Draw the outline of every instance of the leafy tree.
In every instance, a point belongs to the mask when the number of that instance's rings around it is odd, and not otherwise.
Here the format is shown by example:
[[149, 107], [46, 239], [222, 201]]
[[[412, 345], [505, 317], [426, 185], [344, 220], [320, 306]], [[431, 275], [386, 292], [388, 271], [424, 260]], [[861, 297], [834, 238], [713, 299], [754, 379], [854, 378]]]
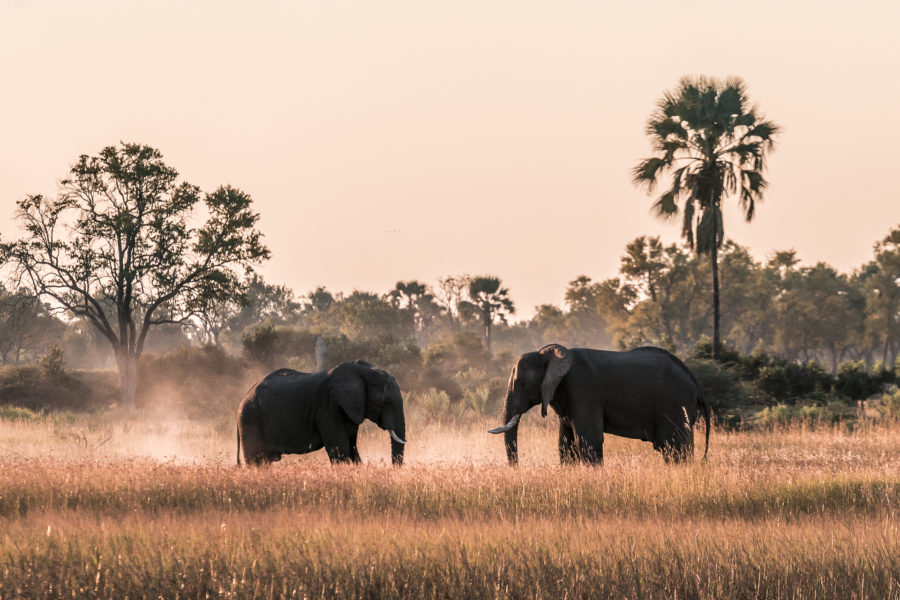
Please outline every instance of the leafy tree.
[[621, 259], [620, 273], [637, 289], [649, 296], [654, 303], [657, 299], [656, 289], [659, 273], [666, 267], [663, 257], [663, 247], [659, 237], [649, 238], [645, 236], [641, 236], [626, 245], [626, 253]]
[[395, 286], [395, 288], [388, 293], [388, 298], [399, 308], [403, 308], [415, 316], [417, 301], [427, 294], [427, 289], [425, 285], [417, 281], [413, 280], [408, 282], [398, 281]]
[[871, 336], [881, 347], [882, 364], [889, 369], [893, 369], [897, 362], [898, 353], [900, 353], [900, 227], [891, 230], [887, 236], [874, 245], [875, 258], [867, 267], [868, 277], [863, 278], [867, 298], [867, 326]]
[[320, 316], [313, 328], [332, 335], [342, 334], [353, 340], [371, 340], [386, 336], [396, 339], [406, 340], [414, 337], [414, 324], [412, 316], [406, 311], [399, 310], [381, 296], [370, 292], [355, 291], [345, 298], [335, 302], [328, 312]]
[[431, 336], [432, 330], [437, 320], [443, 314], [444, 310], [442, 306], [436, 302], [434, 296], [425, 284], [416, 281], [400, 282], [396, 284], [394, 289], [388, 293], [388, 297], [394, 305], [408, 312], [413, 318], [419, 342], [424, 344]]
[[460, 326], [459, 304], [465, 300], [467, 290], [472, 277], [465, 275], [460, 275], [458, 276], [449, 276], [438, 278], [438, 282], [433, 293], [436, 302], [446, 313], [454, 330], [458, 330]]
[[53, 316], [39, 298], [23, 289], [14, 292], [6, 290], [0, 285], [0, 362], [18, 364], [25, 354], [29, 354], [33, 357], [42, 353], [51, 340], [61, 338], [66, 326]]
[[308, 302], [305, 308], [307, 311], [316, 312], [327, 312], [335, 302], [335, 297], [324, 287], [320, 286], [308, 294]]
[[269, 284], [262, 277], [255, 273], [250, 273], [240, 284], [236, 291], [239, 293], [228, 302], [230, 316], [227, 320], [225, 329], [229, 334], [225, 337], [232, 345], [251, 329], [263, 323], [275, 325], [284, 325], [296, 322], [301, 312], [301, 306], [291, 289], [282, 285]]
[[648, 298], [634, 304], [628, 322], [631, 340], [629, 345], [652, 343], [683, 352], [699, 337], [701, 327], [707, 315], [700, 290], [706, 280], [706, 274], [696, 260], [673, 244], [663, 249], [657, 260], [658, 268], [655, 275], [656, 299]]
[[486, 275], [472, 278], [469, 283], [468, 292], [469, 299], [464, 307], [461, 301], [460, 306], [460, 312], [464, 310], [479, 317], [483, 328], [483, 342], [486, 349], [490, 354], [491, 348], [491, 327], [495, 319], [506, 324], [506, 316], [515, 312], [513, 301], [509, 297], [508, 289], [502, 288], [500, 278], [494, 276]]
[[833, 375], [837, 373], [839, 364], [847, 355], [863, 330], [865, 303], [861, 290], [854, 288], [847, 276], [840, 274], [823, 262], [811, 267], [796, 268], [792, 253], [782, 253], [776, 258], [793, 266], [778, 266], [782, 276], [774, 306], [778, 316], [775, 340], [775, 350], [783, 357], [791, 361], [811, 362], [823, 356], [830, 357]]
[[777, 275], [770, 270], [765, 269], [751, 257], [747, 249], [729, 240], [725, 243], [721, 260], [722, 290], [722, 330], [728, 339], [749, 356], [757, 346], [770, 345], [773, 337], [775, 317], [773, 303], [777, 290]]
[[[742, 80], [735, 78], [724, 81], [705, 77], [684, 77], [675, 91], [665, 93], [647, 124], [646, 130], [656, 155], [640, 162], [633, 170], [633, 181], [651, 193], [664, 174], [671, 174], [671, 185], [654, 203], [657, 216], [672, 220], [682, 211], [682, 235], [699, 254], [709, 256], [712, 270], [713, 302], [713, 350], [716, 357], [720, 341], [719, 281], [717, 253], [723, 242], [722, 199], [736, 194], [745, 219], [751, 221], [767, 184], [764, 175], [766, 153], [771, 150], [779, 128], [775, 123], [762, 119], [747, 98], [746, 87]], [[695, 225], [697, 209], [700, 213]]]
[[[252, 211], [250, 195], [227, 185], [205, 195], [194, 185], [177, 182], [178, 172], [164, 162], [160, 151], [145, 145], [126, 143], [102, 149], [97, 156], [82, 155], [70, 170], [55, 198], [32, 194], [19, 202], [17, 215], [26, 235], [4, 247], [33, 290], [70, 314], [86, 319], [106, 338], [115, 353], [120, 376], [122, 405], [134, 406], [139, 361], [150, 329], [166, 323], [184, 324], [191, 317], [191, 301], [211, 279], [222, 278], [240, 268], [246, 269], [270, 256], [255, 228], [259, 215]], [[196, 210], [201, 203], [207, 217], [203, 225], [193, 226]]]
[[196, 293], [188, 300], [187, 305], [192, 314], [194, 328], [203, 343], [219, 347], [222, 333], [248, 302], [246, 293], [233, 273], [222, 272], [219, 276], [211, 277], [198, 285]]

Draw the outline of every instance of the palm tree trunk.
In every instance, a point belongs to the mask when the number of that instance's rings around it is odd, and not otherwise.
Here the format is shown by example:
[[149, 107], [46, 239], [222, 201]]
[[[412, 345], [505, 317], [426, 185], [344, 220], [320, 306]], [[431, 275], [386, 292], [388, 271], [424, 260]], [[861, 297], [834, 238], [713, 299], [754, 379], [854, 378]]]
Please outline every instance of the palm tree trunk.
[[711, 258], [711, 263], [713, 286], [713, 330], [712, 359], [714, 362], [718, 360], [720, 339], [720, 301], [717, 256], [717, 245], [714, 240], [710, 254]]

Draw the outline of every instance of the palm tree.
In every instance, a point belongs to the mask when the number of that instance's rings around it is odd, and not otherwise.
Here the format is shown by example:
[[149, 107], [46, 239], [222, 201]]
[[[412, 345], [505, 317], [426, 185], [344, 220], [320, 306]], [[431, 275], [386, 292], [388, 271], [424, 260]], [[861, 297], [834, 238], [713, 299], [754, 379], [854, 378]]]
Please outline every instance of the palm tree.
[[515, 310], [513, 302], [508, 296], [508, 289], [501, 287], [501, 280], [497, 277], [487, 275], [475, 277], [470, 280], [468, 290], [470, 302], [464, 301], [460, 303], [461, 312], [471, 312], [480, 316], [483, 327], [483, 340], [486, 351], [491, 352], [491, 326], [495, 318], [505, 323], [507, 314], [513, 314]]
[[[713, 282], [713, 358], [717, 359], [719, 344], [719, 290], [717, 253], [723, 242], [722, 199], [735, 194], [746, 221], [751, 221], [767, 184], [764, 175], [766, 154], [772, 150], [779, 126], [762, 118], [748, 101], [745, 83], [738, 78], [723, 80], [700, 76], [682, 78], [677, 88], [664, 94], [648, 121], [646, 129], [656, 155], [640, 162], [633, 170], [633, 182], [651, 193], [663, 175], [671, 174], [671, 186], [655, 200], [653, 208], [660, 218], [671, 220], [682, 211], [682, 235], [697, 253], [710, 256]], [[699, 207], [699, 217], [694, 221]]]

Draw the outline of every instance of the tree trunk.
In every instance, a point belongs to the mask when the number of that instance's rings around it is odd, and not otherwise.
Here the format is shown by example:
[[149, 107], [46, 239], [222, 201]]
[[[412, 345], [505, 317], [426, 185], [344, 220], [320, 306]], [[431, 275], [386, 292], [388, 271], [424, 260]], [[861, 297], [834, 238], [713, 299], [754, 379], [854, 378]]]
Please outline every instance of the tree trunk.
[[484, 345], [489, 354], [491, 353], [491, 319], [489, 315], [483, 315], [484, 331]]
[[720, 340], [720, 315], [719, 292], [718, 263], [717, 265], [717, 245], [714, 241], [710, 255], [711, 257], [711, 263], [713, 287], [713, 330], [712, 359], [714, 362], [718, 360]]
[[320, 335], [316, 340], [315, 347], [316, 367], [316, 371], [325, 371], [327, 367], [327, 348], [326, 343]]
[[136, 396], [137, 382], [137, 370], [138, 360], [136, 356], [132, 355], [125, 350], [120, 350], [117, 361], [119, 370], [120, 380], [120, 403], [123, 408], [130, 410], [134, 409]]

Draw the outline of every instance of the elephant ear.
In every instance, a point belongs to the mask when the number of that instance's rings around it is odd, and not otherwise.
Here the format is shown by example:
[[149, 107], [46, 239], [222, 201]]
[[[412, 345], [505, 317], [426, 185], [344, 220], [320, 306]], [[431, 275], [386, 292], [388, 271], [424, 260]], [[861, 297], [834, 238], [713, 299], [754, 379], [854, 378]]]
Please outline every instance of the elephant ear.
[[551, 344], [543, 348], [539, 351], [540, 355], [546, 359], [547, 363], [547, 367], [542, 382], [541, 387], [542, 407], [541, 411], [542, 417], [546, 417], [547, 413], [547, 408], [553, 397], [559, 384], [570, 368], [571, 360], [568, 349], [563, 346], [556, 344]]
[[386, 373], [376, 369], [370, 369], [364, 372], [364, 379], [366, 383], [366, 391], [367, 405], [365, 411], [366, 416], [375, 423], [379, 423], [385, 400], [386, 392], [386, 388], [388, 383]]
[[355, 369], [345, 368], [350, 365], [339, 365], [332, 373], [332, 378], [330, 394], [333, 402], [340, 407], [350, 420], [357, 425], [361, 424], [366, 415], [366, 389], [365, 380], [355, 373]]

